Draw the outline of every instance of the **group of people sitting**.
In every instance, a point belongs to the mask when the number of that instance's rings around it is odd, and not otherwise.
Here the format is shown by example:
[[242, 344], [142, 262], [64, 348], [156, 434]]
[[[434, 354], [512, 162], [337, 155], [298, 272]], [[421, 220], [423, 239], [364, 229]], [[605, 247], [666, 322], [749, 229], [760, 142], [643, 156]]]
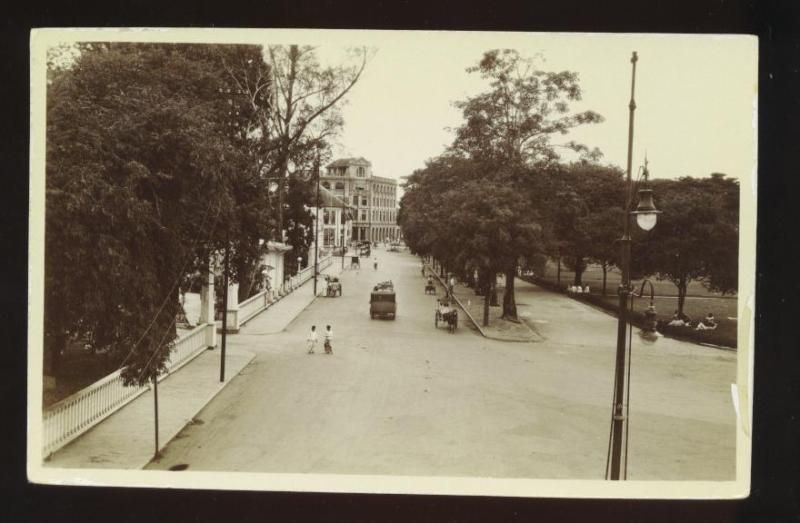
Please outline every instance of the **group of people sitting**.
[[[672, 320], [666, 325], [671, 326], [679, 326], [692, 327], [692, 320], [685, 314], [675, 310]], [[709, 312], [707, 316], [702, 320], [698, 322], [694, 328], [697, 330], [715, 330], [718, 324], [713, 314]]]
[[590, 294], [590, 288], [587, 284], [584, 288], [579, 285], [571, 285], [566, 288], [568, 294]]

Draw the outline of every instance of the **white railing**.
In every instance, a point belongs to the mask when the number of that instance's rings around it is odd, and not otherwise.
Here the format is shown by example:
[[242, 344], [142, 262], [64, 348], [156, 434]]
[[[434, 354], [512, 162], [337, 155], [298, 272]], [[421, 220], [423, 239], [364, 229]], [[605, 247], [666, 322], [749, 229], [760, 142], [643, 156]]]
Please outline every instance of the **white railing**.
[[170, 354], [170, 359], [167, 366], [168, 372], [174, 372], [202, 351], [208, 348], [207, 339], [207, 331], [214, 327], [209, 324], [204, 324], [198, 326], [178, 339], [173, 350]]
[[269, 306], [269, 295], [270, 291], [265, 290], [251, 297], [240, 303], [238, 311], [239, 325], [242, 325], [250, 319]]
[[[293, 289], [298, 287], [307, 281], [313, 278], [314, 274], [314, 265], [310, 265], [303, 269], [295, 275], [290, 278], [290, 283]], [[332, 256], [329, 255], [318, 261], [318, 268], [320, 272], [332, 264]]]
[[[85, 432], [149, 389], [149, 386], [125, 386], [119, 370], [43, 410], [42, 429], [43, 456], [48, 456]], [[211, 323], [198, 326], [186, 335], [179, 338], [176, 342], [167, 367], [169, 372], [175, 371], [207, 348], [208, 330], [215, 328]], [[167, 376], [163, 375], [159, 380]]]
[[[237, 329], [242, 325], [270, 306], [271, 302], [267, 291], [263, 291], [255, 295], [238, 304], [238, 309], [234, 318], [229, 317], [228, 325], [235, 325]], [[287, 293], [295, 290], [304, 283], [313, 278], [314, 272], [314, 266], [310, 265], [288, 280]], [[333, 257], [329, 255], [319, 260], [318, 265], [319, 272], [333, 264]]]
[[[121, 371], [117, 371], [45, 409], [43, 413], [43, 448], [44, 456], [48, 456], [85, 432], [149, 389], [149, 386], [123, 386]], [[167, 367], [169, 372], [173, 372], [190, 361], [209, 346], [209, 340], [213, 339], [215, 324], [203, 324], [177, 339]], [[229, 325], [241, 325], [270, 305], [266, 290], [239, 304], [239, 311], [229, 311]], [[291, 288], [295, 289], [313, 277], [315, 267], [311, 265], [294, 276], [290, 280]], [[319, 260], [319, 272], [332, 265], [332, 255]], [[163, 375], [159, 380], [167, 376]]]

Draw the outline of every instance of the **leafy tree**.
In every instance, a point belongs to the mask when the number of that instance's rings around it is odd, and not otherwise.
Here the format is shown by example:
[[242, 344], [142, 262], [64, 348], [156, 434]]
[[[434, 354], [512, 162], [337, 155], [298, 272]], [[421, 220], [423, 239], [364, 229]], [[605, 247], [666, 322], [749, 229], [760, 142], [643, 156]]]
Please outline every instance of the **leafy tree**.
[[656, 227], [635, 244], [634, 262], [638, 271], [648, 274], [655, 274], [657, 278], [672, 281], [678, 289], [678, 311], [682, 313], [689, 283], [697, 280], [710, 290], [725, 293], [736, 292], [738, 287], [738, 258], [739, 188], [738, 181], [716, 173], [707, 178], [684, 177], [677, 180], [653, 180], [652, 185], [657, 206], [661, 210]]
[[291, 255], [286, 257], [284, 261], [287, 274], [297, 273], [302, 267], [298, 266], [297, 258], [301, 257], [308, 265], [309, 259], [309, 248], [314, 239], [313, 221], [314, 217], [310, 211], [308, 205], [313, 204], [316, 186], [312, 180], [306, 180], [298, 176], [289, 176], [288, 183], [287, 203], [285, 219], [287, 234], [287, 241], [293, 248]]
[[220, 54], [247, 53], [256, 60], [261, 55], [258, 47], [156, 44], [101, 43], [83, 47], [71, 67], [54, 76], [48, 90], [47, 113], [45, 349], [55, 367], [67, 341], [74, 336], [85, 339], [123, 369], [125, 383], [145, 383], [164, 370], [175, 335], [174, 322], [180, 307], [177, 290], [185, 274], [206, 270], [208, 261], [230, 238], [237, 239], [236, 191], [248, 160], [232, 138], [230, 105], [219, 93], [226, 85]]
[[[567, 134], [573, 127], [602, 121], [602, 117], [594, 111], [572, 112], [569, 103], [582, 99], [577, 73], [567, 71], [553, 72], [539, 70], [534, 60], [522, 56], [515, 50], [488, 50], [477, 65], [466, 70], [489, 81], [489, 87], [486, 91], [455, 104], [463, 112], [464, 124], [455, 130], [456, 137], [452, 147], [453, 152], [473, 159], [485, 168], [484, 174], [488, 183], [504, 184], [520, 191], [527, 191], [532, 173], [545, 171], [549, 165], [560, 158], [555, 148], [563, 147], [578, 153], [588, 159], [596, 159], [601, 154], [573, 141], [562, 144], [553, 144], [552, 137]], [[504, 300], [503, 317], [516, 320], [516, 311], [513, 294], [517, 260], [523, 253], [518, 251], [515, 256], [504, 256], [504, 266], [497, 268], [506, 275], [506, 296]], [[534, 207], [528, 205], [529, 211], [518, 214], [517, 219], [526, 222], [525, 230], [541, 230], [541, 222], [529, 210]], [[496, 246], [502, 251], [514, 244], [522, 246], [513, 236], [509, 236], [509, 246]]]
[[[448, 270], [467, 280], [476, 269], [479, 274], [479, 287], [485, 297], [486, 321], [488, 321], [488, 307], [492, 299], [495, 274], [516, 268], [517, 258], [521, 255], [533, 256], [541, 244], [542, 230], [536, 210], [530, 207], [531, 199], [529, 194], [506, 184], [486, 183], [482, 176], [485, 171], [476, 160], [445, 155], [429, 162], [425, 169], [416, 172], [407, 179], [405, 196], [401, 202], [400, 221], [406, 240], [415, 252], [433, 255]], [[504, 317], [516, 319], [513, 286], [504, 294], [504, 309], [511, 312]]]
[[[257, 289], [263, 253], [263, 240], [271, 237], [278, 228], [278, 207], [271, 203], [269, 169], [274, 158], [270, 157], [271, 146], [269, 132], [270, 125], [269, 118], [272, 106], [273, 90], [271, 67], [264, 61], [261, 49], [241, 46], [218, 48], [218, 57], [224, 72], [223, 77], [224, 86], [221, 95], [229, 103], [230, 132], [233, 144], [245, 160], [236, 185], [232, 187], [236, 201], [234, 230], [240, 231], [232, 241], [230, 266], [233, 279], [239, 283], [238, 292], [239, 302], [249, 298]], [[220, 286], [218, 293], [224, 291]]]
[[[366, 66], [368, 54], [366, 49], [348, 51], [352, 62], [324, 68], [319, 62], [314, 47], [292, 45], [287, 46], [269, 46], [267, 52], [274, 85], [270, 108], [267, 116], [267, 129], [264, 134], [270, 159], [267, 163], [270, 177], [277, 177], [279, 185], [278, 196], [280, 207], [284, 210], [284, 180], [294, 164], [296, 172], [310, 167], [302, 161], [310, 147], [314, 148], [318, 142], [331, 137], [338, 133], [343, 125], [343, 120], [337, 106], [357, 82]], [[283, 229], [283, 214], [279, 218], [279, 229]]]
[[588, 162], [578, 162], [563, 167], [558, 175], [556, 197], [558, 204], [553, 213], [555, 235], [558, 239], [557, 246], [564, 259], [565, 264], [575, 272], [574, 285], [582, 285], [582, 275], [589, 260], [600, 263], [604, 273], [603, 293], [606, 291], [606, 274], [617, 258], [618, 243], [614, 243], [621, 234], [624, 212], [625, 194], [622, 173], [619, 169]]
[[607, 275], [609, 270], [617, 265], [619, 257], [619, 245], [617, 241], [621, 235], [622, 227], [625, 214], [623, 206], [614, 206], [588, 213], [586, 217], [581, 218], [579, 227], [585, 231], [588, 248], [588, 254], [591, 260], [600, 265], [603, 273], [602, 294], [607, 295]]

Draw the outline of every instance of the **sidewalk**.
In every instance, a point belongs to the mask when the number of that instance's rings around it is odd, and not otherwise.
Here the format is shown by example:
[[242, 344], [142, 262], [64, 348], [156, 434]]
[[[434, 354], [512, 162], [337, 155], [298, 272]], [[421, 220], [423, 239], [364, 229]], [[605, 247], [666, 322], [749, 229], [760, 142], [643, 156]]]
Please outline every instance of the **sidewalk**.
[[[149, 390], [69, 444], [56, 452], [45, 463], [46, 467], [77, 468], [140, 469], [151, 461], [154, 455], [154, 408], [153, 391]], [[159, 413], [159, 445], [161, 450], [190, 423], [203, 423], [194, 417], [255, 358], [255, 354], [240, 347], [229, 338], [226, 348], [226, 378], [224, 382], [219, 381], [220, 364], [219, 335], [216, 350], [205, 351], [175, 372], [159, 382], [158, 391]], [[241, 334], [228, 334], [233, 338], [242, 335], [261, 335], [281, 332], [307, 307], [313, 302], [313, 278], [257, 315], [243, 326]], [[342, 261], [335, 257], [333, 264], [320, 272], [324, 274], [339, 275]], [[319, 280], [318, 295], [322, 292], [325, 280]]]
[[[486, 338], [500, 341], [521, 342], [537, 342], [542, 341], [543, 337], [524, 321], [514, 322], [500, 318], [502, 311], [502, 307], [489, 307], [489, 326], [483, 326], [483, 306], [484, 298], [475, 294], [474, 290], [459, 282], [454, 286], [453, 293], [457, 303], [480, 333]], [[433, 274], [442, 287], [446, 287], [446, 283], [430, 266], [426, 264], [426, 274]], [[498, 300], [502, 300], [502, 292], [498, 290]]]
[[[142, 469], [154, 456], [154, 408], [153, 393], [151, 389], [54, 454], [45, 462], [45, 466], [64, 468], [91, 468]], [[160, 382], [158, 388], [159, 416], [159, 444], [162, 449], [193, 419], [195, 415], [219, 393], [255, 356], [252, 352], [227, 348], [226, 353], [226, 382], [219, 382], [220, 350], [207, 350], [177, 371]]]
[[[314, 301], [315, 297], [313, 291], [313, 277], [293, 291], [272, 304], [266, 309], [258, 314], [248, 321], [241, 327], [240, 334], [249, 335], [261, 335], [276, 334], [285, 330], [296, 317]], [[333, 264], [320, 271], [321, 275], [318, 280], [317, 291], [317, 296], [321, 295], [325, 288], [324, 275], [338, 276], [341, 272], [341, 257], [333, 257]]]

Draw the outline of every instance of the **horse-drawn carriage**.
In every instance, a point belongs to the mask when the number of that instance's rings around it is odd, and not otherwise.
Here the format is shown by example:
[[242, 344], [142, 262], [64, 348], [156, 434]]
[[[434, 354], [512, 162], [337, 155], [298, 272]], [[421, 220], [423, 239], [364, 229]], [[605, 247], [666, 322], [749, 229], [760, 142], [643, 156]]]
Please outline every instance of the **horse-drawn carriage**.
[[328, 275], [325, 276], [326, 286], [326, 296], [329, 297], [342, 296], [342, 287], [338, 277], [335, 277]]
[[455, 332], [458, 324], [458, 313], [455, 304], [446, 299], [438, 300], [435, 312], [435, 326], [437, 329], [440, 321], [446, 324], [450, 333]]
[[365, 257], [369, 257], [371, 254], [371, 250], [372, 246], [371, 242], [367, 241], [362, 241], [357, 244], [357, 249], [360, 256]]
[[425, 294], [431, 294], [435, 295], [436, 293], [436, 288], [434, 284], [433, 280], [430, 276], [426, 282], [425, 289]]

